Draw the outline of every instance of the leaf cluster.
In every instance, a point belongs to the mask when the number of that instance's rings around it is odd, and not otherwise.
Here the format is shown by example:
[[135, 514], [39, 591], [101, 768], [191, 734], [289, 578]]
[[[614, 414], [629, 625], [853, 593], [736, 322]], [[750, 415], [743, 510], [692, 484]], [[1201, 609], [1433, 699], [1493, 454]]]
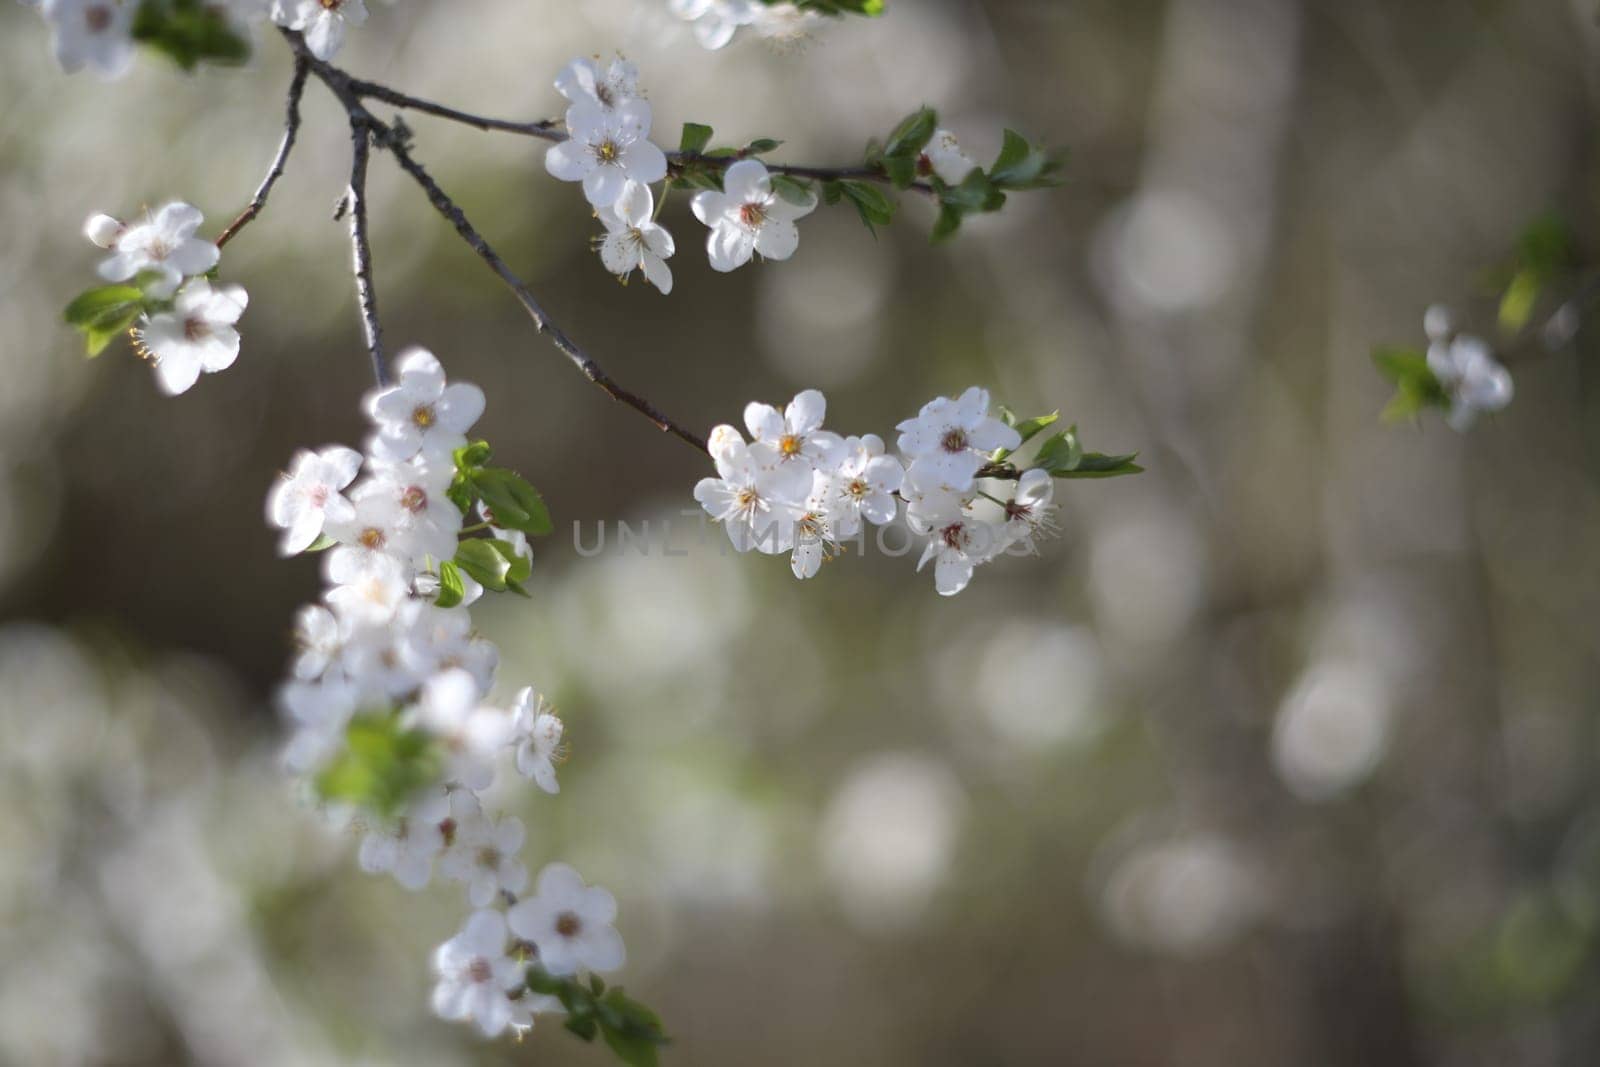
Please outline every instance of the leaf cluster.
[[610, 987], [597, 975], [585, 982], [575, 977], [555, 977], [535, 965], [529, 967], [525, 981], [529, 991], [558, 998], [566, 1012], [565, 1028], [588, 1043], [599, 1035], [622, 1062], [633, 1067], [657, 1067], [659, 1049], [668, 1042], [659, 1017], [653, 1010], [626, 995], [620, 986]]

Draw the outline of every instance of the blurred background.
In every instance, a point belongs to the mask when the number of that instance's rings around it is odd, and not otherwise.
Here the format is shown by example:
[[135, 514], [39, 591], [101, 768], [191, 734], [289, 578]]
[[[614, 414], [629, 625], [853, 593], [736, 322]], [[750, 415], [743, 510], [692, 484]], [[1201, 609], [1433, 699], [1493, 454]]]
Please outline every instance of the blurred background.
[[[1426, 305], [1453, 302], [1472, 327], [1493, 324], [1492, 272], [1531, 217], [1556, 209], [1586, 235], [1596, 231], [1597, 26], [1593, 0], [891, 0], [887, 18], [843, 22], [796, 48], [748, 39], [706, 54], [655, 0], [460, 0], [377, 6], [338, 60], [351, 71], [472, 110], [526, 119], [560, 114], [550, 79], [571, 56], [622, 49], [641, 65], [663, 144], [689, 119], [716, 126], [719, 144], [779, 136], [786, 161], [843, 163], [925, 101], [987, 162], [1005, 125], [1072, 151], [1068, 187], [1025, 196], [935, 248], [921, 202], [874, 240], [845, 207], [806, 219], [795, 259], [715, 276], [681, 195], [663, 216], [678, 238], [675, 293], [614, 284], [587, 246], [598, 229], [576, 189], [546, 177], [539, 144], [413, 117], [417, 151], [568, 329], [619, 379], [699, 429], [812, 385], [828, 392], [833, 429], [885, 432], [930, 397], [980, 383], [1025, 414], [1061, 407], [1094, 449], [1143, 452], [1140, 478], [1060, 484], [1063, 534], [1036, 560], [1003, 559], [948, 601], [905, 559], [850, 555], [803, 584], [772, 558], [575, 551], [572, 524], [675, 520], [710, 465], [574, 375], [385, 156], [373, 159], [379, 306], [392, 344], [422, 343], [490, 395], [482, 433], [547, 495], [559, 532], [538, 546], [531, 602], [486, 602], [474, 616], [502, 650], [501, 686], [539, 685], [560, 706], [574, 750], [557, 799], [522, 788], [501, 798], [530, 824], [528, 865], [565, 857], [620, 898], [629, 989], [662, 1011], [675, 1038], [668, 1064], [1539, 1067], [1600, 1059], [1600, 481], [1590, 343], [1515, 363], [1517, 401], [1470, 434], [1377, 422], [1389, 389], [1367, 359], [1374, 343], [1419, 344]], [[183, 76], [152, 55], [114, 87], [57, 71], [35, 13], [4, 3], [0, 19], [0, 1062], [11, 1064], [601, 1064], [609, 1057], [544, 1024], [522, 1045], [486, 1043], [427, 1014], [428, 953], [460, 920], [456, 886], [413, 895], [356, 869], [354, 839], [325, 828], [280, 775], [272, 691], [287, 659], [292, 611], [319, 591], [315, 559], [277, 560], [261, 500], [296, 447], [360, 441], [367, 375], [335, 205], [349, 172], [344, 117], [313, 82], [301, 145], [264, 216], [225, 251], [223, 274], [251, 291], [239, 364], [169, 401], [125, 345], [87, 362], [58, 309], [95, 279], [82, 218], [187, 198], [214, 231], [247, 201], [277, 144], [288, 55], [269, 34], [248, 68]]]

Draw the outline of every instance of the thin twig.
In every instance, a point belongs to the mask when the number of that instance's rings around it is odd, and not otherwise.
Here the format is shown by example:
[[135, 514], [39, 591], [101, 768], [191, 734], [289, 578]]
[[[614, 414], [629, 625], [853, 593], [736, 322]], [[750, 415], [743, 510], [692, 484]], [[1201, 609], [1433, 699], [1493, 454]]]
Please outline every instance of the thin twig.
[[359, 216], [361, 237], [356, 238], [358, 292], [363, 293], [363, 310], [371, 340], [377, 327], [375, 308], [370, 308], [370, 277], [363, 288], [361, 266], [365, 229], [364, 179], [368, 140], [389, 151], [407, 174], [418, 184], [437, 211], [452, 224], [463, 241], [491, 268], [515, 296], [537, 328], [586, 377], [614, 399], [643, 414], [663, 432], [670, 434], [709, 455], [706, 440], [677, 423], [641, 396], [622, 387], [552, 321], [528, 288], [470, 222], [466, 215], [411, 154], [404, 136], [371, 114], [356, 91], [356, 82], [340, 69], [311, 56], [298, 32], [282, 31], [289, 44], [346, 109], [354, 132], [359, 130], [352, 180], [352, 217]]
[[364, 334], [375, 377], [380, 387], [389, 383], [389, 374], [383, 349], [381, 325], [378, 316], [372, 273], [372, 259], [369, 235], [367, 195], [367, 174], [373, 132], [367, 122], [351, 115], [352, 152], [352, 171], [346, 205], [350, 223], [354, 275]]
[[284, 132], [271, 166], [246, 208], [220, 233], [215, 242], [219, 248], [226, 244], [259, 215], [276, 183], [282, 176], [296, 140], [301, 121], [300, 104], [309, 71], [305, 60], [297, 58], [292, 79], [287, 94]]
[[[507, 132], [559, 143], [570, 139], [562, 121], [549, 119], [527, 122], [494, 118], [466, 112], [404, 93], [381, 84], [352, 78], [347, 83], [352, 93], [363, 99], [376, 99], [400, 108], [417, 111], [485, 131]], [[784, 163], [762, 159], [770, 172], [821, 181], [854, 180], [890, 185], [892, 181], [881, 168], [868, 166], [834, 167]], [[725, 155], [712, 155], [675, 151], [665, 153], [674, 174], [689, 166], [721, 171], [752, 154], [741, 150]], [[929, 182], [919, 181], [906, 188], [936, 200], [938, 192]]]
[[568, 137], [560, 120], [542, 120], [530, 122], [519, 122], [479, 116], [406, 94], [381, 84], [352, 78], [348, 82], [349, 89], [357, 96], [364, 99], [377, 99], [396, 107], [421, 112], [486, 131], [509, 132], [556, 142], [566, 141]]

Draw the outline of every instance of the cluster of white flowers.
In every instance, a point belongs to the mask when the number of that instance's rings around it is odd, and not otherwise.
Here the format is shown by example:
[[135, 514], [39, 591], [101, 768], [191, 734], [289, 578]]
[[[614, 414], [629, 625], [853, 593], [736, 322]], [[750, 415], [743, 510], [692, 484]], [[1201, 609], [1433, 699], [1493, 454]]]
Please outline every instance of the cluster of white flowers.
[[85, 222], [84, 233], [93, 244], [112, 253], [97, 267], [102, 278], [112, 283], [130, 283], [142, 291], [145, 310], [132, 328], [142, 354], [152, 364], [159, 387], [170, 395], [182, 394], [194, 384], [200, 374], [224, 370], [236, 361], [241, 347], [236, 325], [249, 303], [246, 291], [239, 285], [215, 285], [205, 276], [215, 269], [221, 256], [218, 245], [195, 235], [204, 215], [191, 205], [175, 201], [131, 224], [104, 214], [93, 215]]
[[974, 386], [957, 398], [936, 398], [899, 426], [898, 448], [904, 460], [888, 455], [883, 440], [874, 434], [846, 437], [822, 429], [827, 401], [816, 389], [800, 392], [782, 413], [768, 404], [752, 403], [744, 411], [749, 440], [730, 424], [716, 427], [708, 440], [718, 475], [700, 480], [693, 495], [712, 519], [724, 527], [736, 552], [789, 553], [796, 578], [809, 578], [848, 541], [862, 538], [863, 522], [881, 527], [903, 513], [911, 532], [928, 538], [918, 569], [933, 561], [937, 590], [951, 596], [966, 588], [976, 566], [1009, 551], [1032, 552], [1036, 539], [1054, 531], [1053, 479], [1045, 469], [1026, 470], [1017, 479], [978, 477], [996, 449], [1016, 449], [1022, 441], [1017, 430], [989, 414], [988, 392]]
[[1452, 428], [1462, 432], [1469, 429], [1480, 413], [1493, 413], [1503, 409], [1512, 401], [1514, 390], [1510, 373], [1496, 358], [1489, 344], [1481, 338], [1457, 331], [1454, 313], [1447, 307], [1436, 305], [1426, 310], [1424, 327], [1430, 343], [1427, 353], [1427, 365], [1451, 401], [1446, 420]]
[[669, 10], [678, 17], [691, 23], [696, 40], [706, 49], [715, 50], [728, 46], [741, 28], [749, 28], [759, 36], [781, 45], [806, 40], [814, 33], [822, 20], [816, 13], [803, 10], [793, 3], [763, 3], [758, 0], [668, 0]]
[[[506, 761], [548, 793], [558, 793], [555, 767], [562, 757], [563, 725], [531, 687], [520, 690], [508, 709], [487, 704], [499, 658], [494, 645], [475, 633], [467, 608], [483, 591], [471, 578], [460, 606], [438, 605], [440, 561], [455, 557], [465, 516], [447, 493], [455, 473], [454, 455], [485, 408], [484, 394], [474, 384], [449, 384], [437, 359], [416, 348], [396, 361], [397, 383], [369, 394], [363, 406], [376, 428], [363, 453], [339, 446], [299, 454], [268, 495], [267, 518], [282, 531], [281, 550], [288, 555], [326, 544], [324, 602], [303, 608], [297, 619], [298, 653], [279, 698], [293, 730], [284, 758], [292, 772], [316, 778], [346, 754], [353, 725], [375, 720], [428, 740], [443, 760], [438, 781], [405, 798], [398, 814], [369, 827], [358, 856], [364, 870], [389, 873], [407, 889], [422, 889], [435, 875], [463, 885], [471, 912], [459, 932], [436, 951], [433, 1007], [443, 1018], [474, 1021], [487, 1036], [529, 1027], [535, 1014], [558, 1006], [554, 1000], [527, 992], [523, 979], [527, 964], [535, 961], [552, 976], [615, 970], [625, 961], [622, 941], [613, 927], [616, 903], [604, 889], [587, 887], [571, 868], [553, 863], [539, 876], [533, 896], [518, 900], [530, 878], [518, 855], [526, 835], [519, 819], [485, 812], [481, 797]], [[528, 556], [527, 541], [512, 539], [519, 554]]]
[[[546, 156], [546, 170], [559, 180], [578, 182], [606, 231], [597, 244], [604, 267], [625, 281], [637, 268], [664, 295], [672, 290], [672, 272], [666, 261], [676, 253], [672, 235], [655, 221], [657, 200], [650, 186], [667, 179], [668, 162], [664, 151], [650, 140], [652, 112], [639, 87], [637, 66], [619, 56], [603, 68], [594, 58], [572, 60], [555, 80], [555, 87], [570, 103], [564, 119], [569, 137], [551, 147]], [[777, 190], [766, 165], [754, 159], [736, 161], [723, 172], [723, 190], [701, 190], [692, 201], [693, 214], [710, 229], [706, 245], [712, 267], [729, 272], [747, 263], [759, 252], [766, 259], [784, 260], [793, 255], [800, 241], [795, 221], [816, 209], [816, 197]]]

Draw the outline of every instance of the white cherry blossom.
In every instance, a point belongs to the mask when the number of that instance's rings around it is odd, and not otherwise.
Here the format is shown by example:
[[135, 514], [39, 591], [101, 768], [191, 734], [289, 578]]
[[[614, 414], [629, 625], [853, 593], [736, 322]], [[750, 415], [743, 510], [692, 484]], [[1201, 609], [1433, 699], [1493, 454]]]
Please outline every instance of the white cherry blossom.
[[549, 148], [545, 160], [547, 172], [559, 180], [581, 182], [588, 202], [596, 208], [614, 206], [629, 179], [646, 186], [665, 179], [668, 165], [663, 151], [649, 140], [651, 112], [647, 102], [632, 98], [608, 110], [595, 101], [583, 100], [570, 107], [565, 115], [569, 138]]
[[470, 916], [458, 934], [436, 950], [433, 963], [438, 980], [432, 995], [432, 1009], [442, 1018], [454, 1021], [472, 1021], [486, 1037], [496, 1037], [512, 1025], [518, 1013], [508, 994], [523, 983], [523, 966], [506, 954], [509, 939], [506, 918], [499, 911], [479, 910]]
[[482, 415], [486, 401], [481, 388], [469, 383], [449, 384], [438, 360], [427, 350], [415, 347], [403, 354], [395, 364], [396, 384], [370, 393], [365, 402], [366, 412], [379, 429], [367, 448], [376, 459], [392, 462], [406, 461], [419, 454], [448, 461], [453, 451], [466, 443], [466, 434]]
[[843, 441], [838, 435], [821, 429], [826, 415], [826, 399], [819, 390], [807, 389], [796, 395], [781, 413], [771, 405], [753, 402], [745, 407], [744, 418], [752, 440], [772, 450], [782, 463], [826, 463], [831, 461], [842, 447]]
[[559, 790], [555, 767], [565, 756], [562, 738], [564, 727], [562, 720], [546, 708], [544, 700], [531, 686], [519, 691], [512, 706], [513, 726], [511, 743], [515, 746], [517, 770], [531, 779], [546, 793], [557, 794]]
[[827, 498], [825, 505], [840, 538], [853, 537], [860, 531], [863, 519], [875, 525], [883, 525], [893, 520], [897, 512], [896, 495], [903, 485], [905, 470], [899, 460], [885, 454], [884, 442], [875, 434], [846, 438], [841, 447], [839, 463], [827, 475]]
[[362, 842], [358, 858], [360, 867], [369, 873], [389, 873], [407, 890], [418, 891], [431, 881], [433, 862], [446, 847], [440, 825], [449, 813], [449, 798], [443, 789], [434, 789], [410, 805], [404, 814], [389, 825], [368, 831]]
[[417, 723], [440, 739], [446, 751], [446, 778], [476, 792], [487, 788], [493, 780], [495, 756], [510, 743], [512, 719], [504, 710], [483, 705], [477, 681], [464, 669], [450, 669], [434, 676], [425, 683], [417, 710]]
[[794, 547], [795, 525], [803, 512], [802, 504], [811, 484], [812, 472], [807, 464], [762, 463], [762, 453], [741, 441], [727, 443], [715, 461], [719, 477], [701, 479], [693, 495], [713, 520], [722, 524], [735, 550], [742, 553], [754, 548], [768, 555], [788, 552]]
[[271, 15], [273, 21], [287, 29], [300, 31], [304, 36], [307, 47], [316, 58], [326, 61], [332, 58], [342, 46], [347, 25], [361, 25], [369, 15], [363, 0], [273, 0]]
[[757, 17], [759, 5], [751, 0], [669, 0], [669, 9], [680, 18], [693, 23], [693, 32], [698, 42], [704, 47], [711, 50], [721, 49], [730, 43], [739, 28], [750, 24]]
[[598, 208], [597, 215], [607, 231], [598, 248], [605, 268], [625, 282], [635, 269], [640, 269], [648, 281], [663, 294], [671, 293], [673, 282], [672, 272], [664, 261], [674, 255], [675, 247], [672, 235], [654, 220], [654, 198], [648, 186], [629, 179], [613, 206]]
[[473, 907], [488, 907], [502, 891], [514, 894], [520, 893], [527, 884], [527, 871], [517, 857], [525, 838], [525, 829], [520, 820], [508, 816], [497, 819], [484, 818], [459, 827], [453, 843], [439, 861], [442, 876], [466, 885], [469, 900]]
[[747, 264], [756, 252], [768, 259], [785, 260], [793, 255], [798, 246], [799, 236], [795, 221], [811, 213], [817, 207], [814, 195], [801, 203], [793, 203], [774, 190], [768, 169], [760, 161], [748, 159], [734, 163], [724, 174], [722, 191], [704, 190], [696, 194], [690, 205], [696, 217], [710, 229], [707, 244], [710, 261], [715, 271], [728, 272]]
[[204, 274], [217, 265], [221, 254], [215, 243], [193, 236], [203, 220], [202, 212], [187, 203], [172, 201], [144, 220], [124, 228], [111, 248], [113, 254], [99, 265], [99, 274], [109, 282], [128, 282], [147, 272], [154, 276], [145, 288], [148, 294], [161, 300], [171, 296], [185, 277]]
[[899, 449], [917, 465], [958, 490], [968, 488], [985, 461], [985, 454], [999, 448], [1014, 449], [1020, 446], [1020, 436], [1016, 430], [988, 413], [990, 402], [988, 392], [974, 385], [957, 398], [939, 397], [924, 405], [918, 417], [899, 423]]
[[52, 44], [57, 61], [65, 72], [73, 73], [88, 65], [106, 78], [115, 78], [125, 73], [131, 64], [134, 48], [131, 33], [133, 19], [139, 5], [137, 0], [44, 0], [39, 9], [52, 31]]
[[355, 508], [342, 492], [354, 480], [362, 464], [361, 453], [341, 446], [330, 446], [318, 452], [303, 450], [296, 454], [286, 474], [280, 476], [267, 498], [267, 517], [270, 524], [284, 531], [279, 546], [280, 554], [287, 556], [303, 552], [315, 542], [329, 523], [351, 523], [357, 518]]
[[536, 895], [518, 902], [509, 910], [507, 918], [512, 932], [537, 946], [539, 964], [553, 976], [573, 975], [582, 970], [605, 973], [621, 967], [626, 959], [622, 939], [613, 926], [617, 912], [616, 900], [603, 888], [587, 886], [576, 870], [566, 864], [554, 863], [544, 867], [537, 881]]
[[979, 164], [965, 154], [953, 133], [943, 128], [936, 130], [917, 161], [919, 174], [932, 174], [948, 185], [958, 185], [974, 170], [979, 169]]
[[1022, 474], [1004, 507], [1004, 526], [999, 538], [1005, 547], [1022, 546], [1030, 553], [1037, 554], [1036, 540], [1053, 534], [1057, 529], [1053, 516], [1056, 508], [1053, 502], [1054, 478], [1049, 472], [1041, 469], [1030, 469]]
[[618, 54], [603, 70], [596, 58], [582, 57], [573, 60], [559, 73], [555, 81], [556, 90], [571, 103], [589, 102], [605, 110], [612, 110], [632, 100], [643, 99], [638, 83], [638, 67]]
[[151, 315], [136, 328], [136, 334], [145, 354], [152, 363], [159, 388], [169, 395], [179, 395], [194, 385], [201, 373], [214, 373], [228, 368], [236, 361], [240, 348], [240, 339], [235, 326], [248, 304], [247, 292], [239, 285], [214, 286], [205, 278], [195, 278], [178, 293], [172, 311]]
[[1453, 317], [1446, 308], [1431, 307], [1425, 317], [1425, 328], [1431, 341], [1427, 354], [1427, 364], [1452, 403], [1445, 419], [1453, 429], [1463, 431], [1468, 430], [1480, 414], [1502, 411], [1513, 399], [1514, 387], [1509, 371], [1495, 358], [1489, 343], [1473, 335], [1455, 332]]

